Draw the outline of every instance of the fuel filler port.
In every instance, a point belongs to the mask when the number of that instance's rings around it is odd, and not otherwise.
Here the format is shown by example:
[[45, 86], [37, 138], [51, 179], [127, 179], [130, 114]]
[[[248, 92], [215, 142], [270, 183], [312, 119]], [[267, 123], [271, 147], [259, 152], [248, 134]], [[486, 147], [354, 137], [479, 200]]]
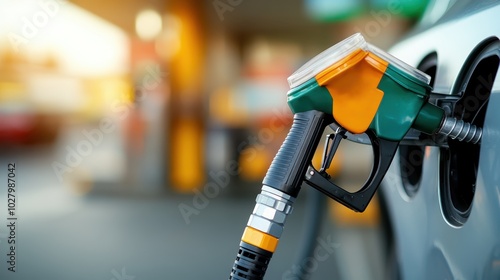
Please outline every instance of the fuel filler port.
[[[455, 139], [448, 138], [448, 147], [440, 147], [440, 196], [443, 213], [448, 222], [455, 226], [462, 226], [467, 220], [471, 211], [476, 185], [480, 151], [480, 144], [462, 142]], [[482, 128], [483, 126], [489, 99], [500, 62], [500, 41], [496, 38], [490, 38], [482, 42], [471, 54], [463, 66], [453, 90], [454, 94], [461, 96], [451, 109], [451, 116]]]

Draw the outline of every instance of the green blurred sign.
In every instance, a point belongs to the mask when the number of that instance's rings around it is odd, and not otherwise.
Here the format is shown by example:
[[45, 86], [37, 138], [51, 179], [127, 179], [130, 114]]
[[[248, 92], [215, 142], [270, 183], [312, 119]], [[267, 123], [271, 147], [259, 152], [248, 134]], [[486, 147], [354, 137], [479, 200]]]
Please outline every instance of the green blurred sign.
[[364, 13], [375, 10], [386, 10], [397, 11], [398, 16], [410, 18], [419, 18], [424, 12], [430, 0], [338, 0], [334, 1], [328, 0], [305, 0], [306, 10], [308, 13], [314, 20], [326, 22], [345, 21], [350, 20]]

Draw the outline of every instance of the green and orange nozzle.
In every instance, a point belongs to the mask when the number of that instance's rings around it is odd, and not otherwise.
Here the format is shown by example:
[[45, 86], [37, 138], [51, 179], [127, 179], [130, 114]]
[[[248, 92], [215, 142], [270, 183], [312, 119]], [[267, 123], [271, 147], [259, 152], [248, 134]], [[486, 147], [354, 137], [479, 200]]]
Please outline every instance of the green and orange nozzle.
[[[366, 42], [360, 33], [353, 35], [316, 56], [288, 78], [290, 89], [288, 93], [288, 104], [294, 114], [294, 122], [284, 142], [272, 162], [264, 179], [261, 193], [257, 196], [256, 205], [241, 239], [240, 248], [229, 279], [262, 279], [280, 238], [288, 215], [304, 181], [318, 190], [355, 211], [363, 212], [372, 198], [386, 173], [401, 141], [411, 128], [427, 134], [442, 134], [464, 141], [475, 143], [479, 142], [482, 132], [480, 128], [446, 117], [442, 109], [428, 102], [431, 90], [429, 76]], [[325, 172], [341, 140], [346, 138], [346, 134], [357, 135], [366, 134], [373, 148], [374, 160], [372, 171], [364, 185], [356, 193], [350, 193], [329, 180], [330, 176]], [[336, 126], [336, 133], [330, 136], [325, 149], [323, 167], [318, 171], [312, 166], [311, 160], [325, 128], [332, 124]]]

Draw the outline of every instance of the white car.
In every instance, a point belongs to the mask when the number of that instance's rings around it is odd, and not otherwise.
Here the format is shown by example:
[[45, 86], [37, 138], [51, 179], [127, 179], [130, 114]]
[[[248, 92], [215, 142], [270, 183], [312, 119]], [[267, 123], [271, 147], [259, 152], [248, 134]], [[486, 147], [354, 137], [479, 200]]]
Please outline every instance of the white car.
[[483, 136], [480, 144], [468, 144], [449, 139], [444, 146], [401, 146], [380, 189], [386, 210], [395, 256], [393, 260], [394, 278], [411, 279], [500, 279], [500, 82], [498, 69], [500, 60], [500, 1], [475, 1], [434, 1], [416, 30], [390, 50], [393, 55], [432, 76], [433, 96], [430, 100], [444, 108], [448, 114], [483, 128]]

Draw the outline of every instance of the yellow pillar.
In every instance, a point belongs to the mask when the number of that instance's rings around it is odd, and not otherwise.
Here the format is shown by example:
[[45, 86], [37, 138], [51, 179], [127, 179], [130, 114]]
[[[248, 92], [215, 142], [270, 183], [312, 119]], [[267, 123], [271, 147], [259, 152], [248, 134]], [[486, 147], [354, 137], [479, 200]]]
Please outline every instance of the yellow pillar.
[[170, 182], [175, 190], [182, 192], [190, 192], [196, 188], [200, 188], [204, 181], [204, 125], [203, 99], [204, 89], [202, 85], [205, 56], [205, 24], [203, 16], [203, 2], [191, 0], [176, 0], [169, 2], [168, 12], [178, 20], [179, 36], [179, 50], [174, 54], [169, 62], [169, 78], [171, 85], [171, 99], [169, 111], [169, 152]]

